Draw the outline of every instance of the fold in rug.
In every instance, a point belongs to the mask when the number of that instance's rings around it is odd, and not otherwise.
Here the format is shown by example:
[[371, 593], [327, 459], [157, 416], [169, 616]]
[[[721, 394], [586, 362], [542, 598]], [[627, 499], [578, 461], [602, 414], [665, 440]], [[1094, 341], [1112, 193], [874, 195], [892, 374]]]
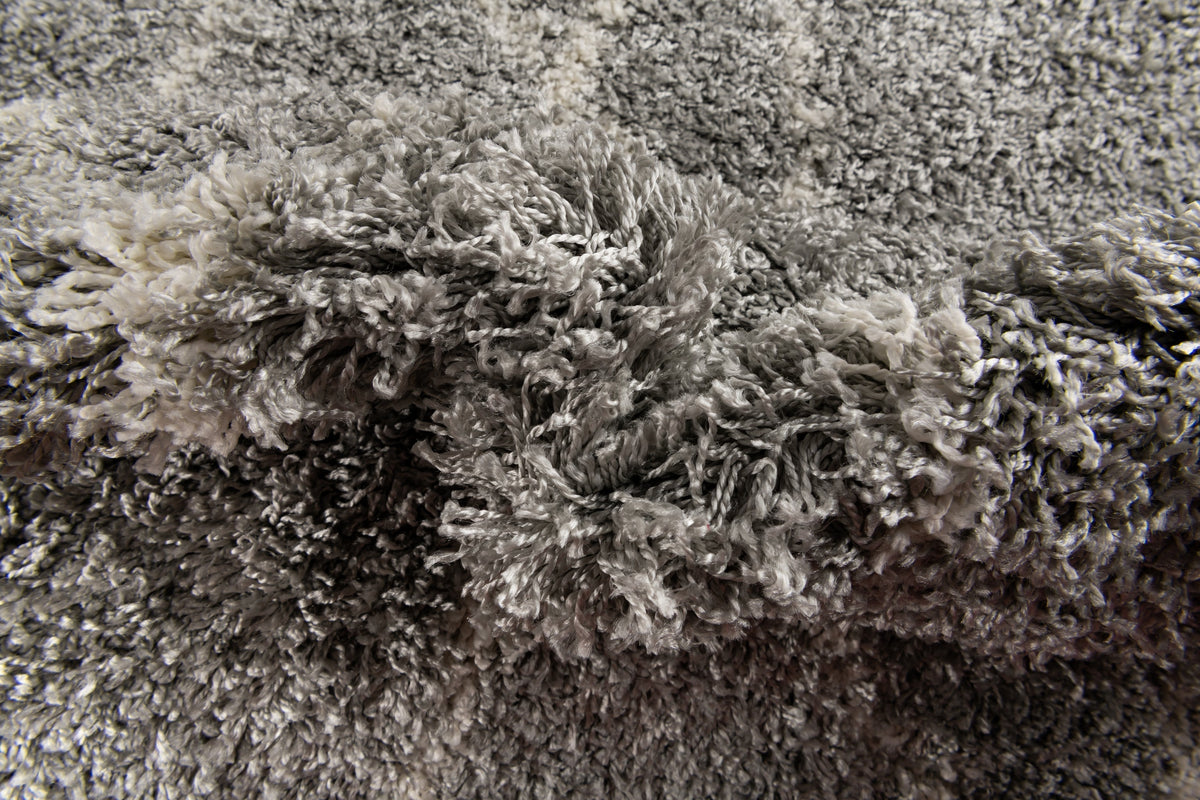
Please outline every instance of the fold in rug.
[[1139, 209], [1049, 245], [1030, 236], [912, 291], [823, 291], [799, 254], [811, 232], [775, 223], [767, 206], [712, 179], [683, 176], [633, 140], [534, 113], [485, 115], [464, 102], [433, 104], [383, 95], [309, 101], [293, 110], [246, 106], [172, 125], [88, 127], [15, 103], [27, 135], [5, 141], [8, 218], [0, 242], [2, 522], [0, 776], [12, 797], [765, 797], [1168, 796], [1187, 781], [1197, 733], [1197, 459], [1200, 454], [1200, 205], [1175, 214]]

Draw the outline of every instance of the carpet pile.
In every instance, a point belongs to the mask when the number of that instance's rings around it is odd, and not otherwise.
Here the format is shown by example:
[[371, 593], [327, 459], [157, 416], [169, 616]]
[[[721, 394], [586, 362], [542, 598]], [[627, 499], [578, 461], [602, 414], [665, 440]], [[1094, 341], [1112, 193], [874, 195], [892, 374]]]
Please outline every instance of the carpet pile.
[[1147, 798], [1200, 796], [1200, 13], [1188, 3], [860, 3], [447, 0], [411, 2], [17, 0], [0, 21], [0, 787], [14, 798]]

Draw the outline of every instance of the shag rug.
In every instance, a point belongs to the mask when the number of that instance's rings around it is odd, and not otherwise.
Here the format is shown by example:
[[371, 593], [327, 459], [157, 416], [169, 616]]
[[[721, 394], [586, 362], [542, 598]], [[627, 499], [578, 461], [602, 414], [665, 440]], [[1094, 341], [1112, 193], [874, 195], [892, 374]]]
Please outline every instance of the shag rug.
[[14, 0], [0, 19], [0, 502], [0, 796], [11, 798], [1136, 798], [1200, 796], [1200, 14], [1192, 3], [779, 2], [386, 2]]

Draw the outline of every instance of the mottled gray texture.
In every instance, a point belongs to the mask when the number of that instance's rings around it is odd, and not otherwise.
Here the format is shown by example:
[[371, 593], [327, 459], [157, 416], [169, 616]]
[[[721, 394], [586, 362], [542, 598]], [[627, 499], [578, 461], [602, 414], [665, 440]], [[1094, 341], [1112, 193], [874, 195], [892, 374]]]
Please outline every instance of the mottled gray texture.
[[4, 797], [430, 797], [1124, 798], [1197, 796], [1200, 377], [1200, 206], [1196, 194], [1197, 20], [1190, 9], [1101, 3], [1086, 10], [927, 3], [874, 7], [725, 3], [256, 4], [228, 1], [135, 8], [27, 2], [7, 8], [0, 48], [0, 375], [0, 778]]
[[839, 188], [841, 199], [856, 211], [893, 225], [935, 221], [977, 239], [1030, 228], [1046, 235], [1071, 234], [1095, 220], [1140, 203], [1171, 209], [1200, 199], [1196, 109], [1200, 101], [1196, 67], [1200, 66], [1200, 14], [1187, 4], [1155, 2], [1032, 4], [941, 3], [840, 4], [814, 27], [813, 36], [828, 43], [819, 76], [807, 87], [821, 97], [843, 99], [825, 137], [813, 137], [823, 150], [817, 161], [822, 177]]

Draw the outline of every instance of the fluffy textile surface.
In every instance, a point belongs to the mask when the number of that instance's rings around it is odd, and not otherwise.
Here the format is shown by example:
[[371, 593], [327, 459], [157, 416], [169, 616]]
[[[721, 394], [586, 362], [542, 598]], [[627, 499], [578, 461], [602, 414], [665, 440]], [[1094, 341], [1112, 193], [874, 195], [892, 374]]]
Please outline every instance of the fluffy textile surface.
[[41, 0], [7, 5], [0, 40], [0, 502], [0, 785], [10, 798], [717, 798], [1187, 797], [1200, 795], [1200, 202], [1200, 16], [1187, 4], [1098, 3], [1042, 9], [969, 2], [823, 6], [785, 2], [407, 3], [70, 3]]

